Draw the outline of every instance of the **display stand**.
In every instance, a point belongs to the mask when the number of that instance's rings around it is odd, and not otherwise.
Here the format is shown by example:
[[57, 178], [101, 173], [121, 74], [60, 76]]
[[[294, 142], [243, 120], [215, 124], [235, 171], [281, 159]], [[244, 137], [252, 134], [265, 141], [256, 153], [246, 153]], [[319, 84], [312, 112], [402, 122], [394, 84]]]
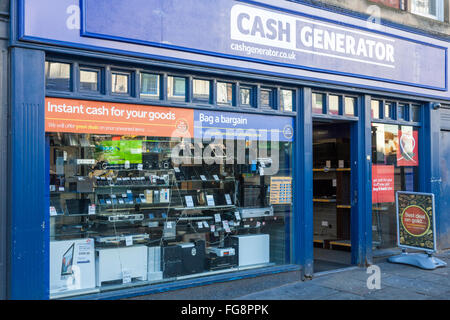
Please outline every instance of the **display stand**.
[[[436, 249], [435, 209], [434, 194], [426, 193], [397, 191], [396, 196], [397, 226], [397, 242], [399, 247], [402, 248], [402, 254], [388, 258], [389, 262], [394, 263], [407, 264], [428, 270], [432, 270], [440, 267], [444, 267], [448, 264], [439, 259], [432, 256]], [[425, 251], [425, 253], [414, 253], [408, 254], [406, 251], [407, 248]]]
[[407, 253], [405, 249], [403, 249], [402, 254], [390, 257], [388, 259], [389, 262], [394, 263], [405, 264], [415, 266], [423, 269], [430, 270], [435, 269], [439, 267], [444, 267], [448, 264], [437, 258], [432, 256], [432, 253]]

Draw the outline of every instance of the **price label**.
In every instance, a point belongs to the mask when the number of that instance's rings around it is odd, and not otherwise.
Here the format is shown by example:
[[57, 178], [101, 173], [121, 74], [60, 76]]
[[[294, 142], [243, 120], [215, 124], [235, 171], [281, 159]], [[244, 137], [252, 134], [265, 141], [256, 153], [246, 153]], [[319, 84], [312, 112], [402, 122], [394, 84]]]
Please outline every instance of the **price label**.
[[213, 195], [207, 195], [207, 205], [210, 206], [215, 206], [214, 197]]
[[211, 232], [215, 232], [215, 225], [211, 225], [210, 228]]
[[54, 206], [50, 206], [50, 216], [54, 216], [57, 215], [57, 212]]
[[230, 233], [231, 231], [229, 226], [228, 221], [224, 220], [223, 223], [222, 221], [223, 227], [227, 233]]
[[216, 213], [215, 215], [214, 213], [215, 222], [221, 222], [221, 218], [220, 214]]
[[185, 196], [186, 203], [186, 207], [194, 207], [194, 204], [192, 196]]
[[216, 181], [220, 181], [219, 177], [217, 176], [219, 175], [213, 175], [213, 177]]
[[200, 175], [201, 180], [206, 181], [207, 180], [205, 176], [204, 175]]
[[133, 240], [132, 236], [126, 236], [125, 238], [125, 242], [126, 246], [132, 246], [133, 244]]
[[203, 223], [201, 222], [197, 222], [198, 227], [199, 229], [203, 228]]
[[143, 164], [138, 164], [137, 166], [138, 170], [143, 170]]
[[97, 205], [93, 204], [89, 206], [88, 210], [88, 214], [91, 215], [95, 215], [96, 213], [96, 206]]
[[225, 198], [227, 205], [232, 205], [231, 197], [230, 194], [225, 194]]
[[125, 269], [123, 270], [122, 271], [122, 280], [123, 284], [131, 283], [131, 271], [126, 269]]
[[209, 228], [209, 223], [208, 225], [207, 221], [203, 221], [203, 224], [205, 228]]
[[235, 211], [235, 216], [237, 221], [238, 219], [238, 222], [241, 218], [240, 215], [238, 211]]
[[174, 167], [174, 171], [177, 173], [180, 173], [180, 171], [179, 167]]

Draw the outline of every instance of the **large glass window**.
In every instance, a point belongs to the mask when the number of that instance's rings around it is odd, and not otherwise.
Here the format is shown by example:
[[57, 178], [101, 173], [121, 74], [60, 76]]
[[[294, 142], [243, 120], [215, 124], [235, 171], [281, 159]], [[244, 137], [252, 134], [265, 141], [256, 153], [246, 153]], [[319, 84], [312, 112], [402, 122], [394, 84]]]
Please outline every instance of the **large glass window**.
[[418, 129], [414, 127], [410, 126], [383, 124], [372, 124], [372, 209], [372, 216], [373, 244], [375, 248], [388, 248], [396, 246], [397, 237], [395, 199], [395, 191], [418, 191], [419, 146]]
[[[64, 108], [47, 97], [49, 106], [46, 138], [49, 142], [50, 234], [50, 292], [52, 297], [95, 292], [173, 281], [189, 278], [290, 263], [291, 234], [289, 221], [292, 214], [292, 172], [293, 120], [289, 117], [255, 115], [223, 112], [219, 115], [210, 111], [195, 111], [190, 109], [109, 104], [105, 102], [82, 101], [83, 108], [91, 110], [89, 116], [80, 114], [73, 122], [78, 126], [71, 126], [71, 112], [81, 112], [80, 105], [69, 99]], [[194, 118], [206, 124], [204, 129], [194, 129]], [[228, 128], [225, 139], [224, 123], [230, 123], [234, 130], [234, 139]], [[213, 138], [208, 130], [216, 125]], [[222, 120], [217, 123], [212, 121], [217, 116]]]

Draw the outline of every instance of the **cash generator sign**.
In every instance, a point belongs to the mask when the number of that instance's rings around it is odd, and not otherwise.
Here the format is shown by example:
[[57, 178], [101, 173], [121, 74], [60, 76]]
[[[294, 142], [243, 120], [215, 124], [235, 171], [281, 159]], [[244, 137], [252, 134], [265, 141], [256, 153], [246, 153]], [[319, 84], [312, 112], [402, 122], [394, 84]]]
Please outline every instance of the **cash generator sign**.
[[[264, 55], [293, 60], [297, 60], [296, 53], [300, 52], [318, 56], [363, 63], [388, 68], [395, 68], [396, 57], [395, 52], [395, 40], [379, 35], [312, 20], [305, 18], [292, 16], [241, 5], [234, 5], [231, 10], [231, 39], [235, 41], [231, 42], [231, 50], [246, 52], [249, 55]], [[258, 46], [250, 46], [245, 43], [252, 43]], [[270, 47], [275, 49], [265, 48]]]

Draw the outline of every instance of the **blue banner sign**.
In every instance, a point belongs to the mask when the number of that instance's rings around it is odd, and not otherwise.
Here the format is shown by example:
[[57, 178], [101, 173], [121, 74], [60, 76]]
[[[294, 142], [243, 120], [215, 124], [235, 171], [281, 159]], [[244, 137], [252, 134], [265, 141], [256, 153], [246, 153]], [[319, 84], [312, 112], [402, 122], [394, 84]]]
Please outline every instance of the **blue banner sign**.
[[289, 142], [293, 141], [294, 133], [294, 121], [292, 117], [276, 116], [269, 116], [265, 115], [225, 112], [220, 112], [204, 110], [194, 110], [194, 137], [199, 138], [205, 138], [218, 137], [223, 140], [228, 139], [271, 141], [278, 141]]
[[127, 54], [179, 62], [184, 61], [231, 69], [265, 73], [360, 87], [450, 99], [448, 72], [449, 58], [447, 53], [449, 44], [445, 41], [391, 27], [381, 26], [377, 29], [370, 23], [364, 20], [287, 1], [262, 0], [84, 0], [19, 0], [19, 40], [123, 54]]
[[438, 89], [446, 89], [446, 70], [441, 66], [445, 65], [446, 53], [445, 49], [358, 28], [351, 28], [327, 21], [314, 19], [298, 14], [289, 13], [260, 7], [245, 2], [212, 0], [134, 0], [122, 1], [100, 0], [84, 0], [82, 35], [152, 45], [166, 46], [187, 50], [201, 51], [207, 54], [223, 54], [259, 60], [265, 60], [318, 71], [372, 78]]

